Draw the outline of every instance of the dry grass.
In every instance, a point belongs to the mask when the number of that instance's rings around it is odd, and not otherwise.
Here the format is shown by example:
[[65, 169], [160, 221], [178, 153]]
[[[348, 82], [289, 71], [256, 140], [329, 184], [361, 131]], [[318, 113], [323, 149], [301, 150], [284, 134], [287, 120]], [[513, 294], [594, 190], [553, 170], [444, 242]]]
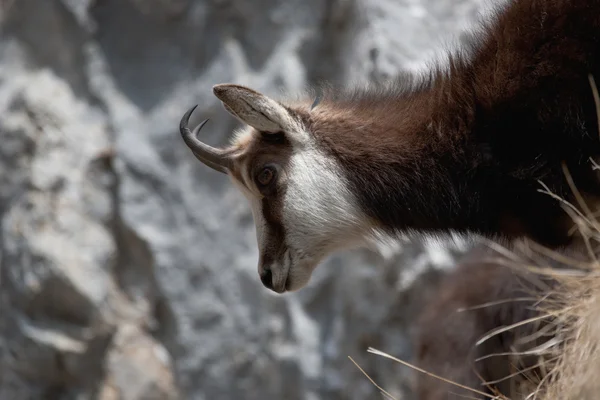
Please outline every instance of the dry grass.
[[[576, 195], [577, 207], [565, 205], [566, 209], [577, 210], [572, 216], [580, 234], [584, 240], [589, 260], [588, 264], [583, 267], [587, 270], [586, 276], [570, 277], [561, 277], [560, 284], [559, 302], [553, 305], [562, 329], [555, 334], [564, 338], [558, 350], [560, 357], [551, 370], [546, 380], [540, 384], [538, 390], [532, 394], [531, 399], [550, 400], [558, 399], [573, 400], [598, 399], [600, 391], [600, 355], [597, 350], [600, 343], [600, 265], [598, 261], [600, 249], [600, 223], [598, 219], [598, 210], [592, 210], [584, 201], [570, 180], [571, 189]], [[598, 122], [600, 127], [600, 98], [594, 78], [590, 76], [590, 83], [594, 97], [598, 118]], [[591, 160], [594, 169], [599, 169], [595, 160]], [[570, 175], [565, 171], [566, 178], [570, 179]]]
[[575, 400], [597, 399], [600, 391], [600, 360], [597, 348], [600, 341], [600, 280], [595, 273], [593, 277], [580, 279], [569, 279], [564, 284], [564, 293], [565, 311], [560, 317], [563, 321], [564, 331], [560, 333], [565, 339], [560, 348], [561, 352], [560, 358], [551, 370], [548, 378], [531, 397], [531, 399], [549, 400], [554, 399]]
[[[490, 395], [473, 388], [469, 388], [430, 373], [381, 351], [370, 348], [369, 352], [392, 360], [413, 369], [418, 373], [423, 373], [471, 392], [474, 398], [482, 398], [504, 400], [594, 400], [600, 398], [600, 223], [600, 207], [588, 205], [573, 183], [568, 170], [564, 166], [563, 170], [577, 204], [570, 203], [552, 193], [542, 182], [540, 191], [560, 201], [564, 210], [576, 223], [573, 232], [581, 243], [580, 250], [571, 256], [564, 253], [550, 250], [525, 240], [514, 252], [495, 243], [488, 243], [500, 256], [494, 261], [512, 268], [528, 271], [539, 277], [549, 277], [558, 284], [545, 288], [542, 280], [533, 283], [538, 290], [536, 307], [540, 316], [519, 323], [493, 330], [479, 340], [477, 345], [502, 332], [543, 319], [551, 322], [542, 328], [551, 332], [540, 332], [540, 335], [551, 333], [551, 339], [524, 352], [508, 352], [516, 359], [525, 354], [538, 356], [539, 363], [534, 366], [536, 371], [517, 370], [505, 378], [515, 381], [515, 393]], [[590, 83], [596, 104], [600, 127], [600, 96], [594, 80], [590, 75]], [[594, 160], [590, 160], [593, 169], [600, 170], [600, 165]], [[523, 342], [534, 342], [535, 336], [522, 338]], [[382, 388], [378, 387], [389, 398], [394, 398]], [[486, 307], [493, 303], [479, 306]]]

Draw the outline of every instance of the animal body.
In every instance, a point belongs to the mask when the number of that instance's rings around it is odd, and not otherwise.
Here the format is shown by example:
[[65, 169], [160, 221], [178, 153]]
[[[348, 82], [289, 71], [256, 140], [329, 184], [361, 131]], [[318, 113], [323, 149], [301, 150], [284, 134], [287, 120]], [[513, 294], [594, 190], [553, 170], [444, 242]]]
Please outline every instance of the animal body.
[[[512, 268], [496, 260], [499, 256], [483, 247], [473, 249], [458, 263], [457, 268], [443, 278], [433, 295], [427, 301], [414, 327], [414, 364], [422, 369], [453, 382], [458, 385], [450, 384], [428, 375], [420, 373], [415, 375], [414, 394], [417, 400], [457, 400], [467, 398], [485, 399], [501, 394], [513, 400], [526, 398], [533, 390], [543, 377], [538, 365], [543, 358], [533, 351], [554, 338], [555, 331], [549, 318], [541, 318], [544, 309], [538, 303], [552, 301], [550, 289], [557, 287], [554, 279], [533, 274], [523, 269]], [[496, 334], [491, 334], [498, 328], [516, 326]], [[458, 387], [457, 385], [480, 391], [479, 393]], [[519, 324], [539, 317], [540, 321]], [[488, 335], [487, 340], [477, 343]]]
[[[227, 148], [212, 148], [197, 138], [203, 123], [193, 130], [187, 128], [192, 109], [183, 116], [179, 129], [186, 144], [203, 164], [228, 175], [251, 203], [259, 249], [258, 271], [263, 284], [277, 293], [298, 290], [307, 284], [314, 269], [324, 258], [344, 248], [364, 246], [381, 237], [416, 233], [436, 236], [444, 233], [475, 234], [505, 240], [528, 238], [551, 248], [567, 247], [573, 240], [569, 233], [572, 221], [556, 198], [540, 192], [542, 182], [555, 195], [574, 202], [571, 184], [576, 186], [584, 199], [595, 199], [600, 193], [598, 178], [589, 161], [600, 156], [598, 124], [590, 76], [600, 77], [600, 0], [510, 0], [504, 4], [474, 32], [468, 44], [448, 55], [448, 62], [417, 76], [401, 76], [391, 81], [366, 87], [327, 91], [317, 103], [277, 101], [242, 85], [218, 84], [212, 90], [228, 111], [244, 124]], [[568, 170], [571, 182], [564, 175]]]

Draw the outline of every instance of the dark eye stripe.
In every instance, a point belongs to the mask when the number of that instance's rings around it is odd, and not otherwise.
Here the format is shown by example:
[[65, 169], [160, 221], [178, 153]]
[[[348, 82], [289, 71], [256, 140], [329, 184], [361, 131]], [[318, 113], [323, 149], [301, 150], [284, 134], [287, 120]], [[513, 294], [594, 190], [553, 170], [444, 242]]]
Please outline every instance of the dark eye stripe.
[[273, 258], [271, 262], [281, 257], [281, 253], [285, 250], [285, 229], [281, 220], [281, 215], [278, 202], [274, 202], [276, 204], [268, 204], [273, 202], [266, 199], [262, 199], [262, 213], [266, 223], [265, 230], [266, 228], [265, 236], [264, 251], [266, 257]]

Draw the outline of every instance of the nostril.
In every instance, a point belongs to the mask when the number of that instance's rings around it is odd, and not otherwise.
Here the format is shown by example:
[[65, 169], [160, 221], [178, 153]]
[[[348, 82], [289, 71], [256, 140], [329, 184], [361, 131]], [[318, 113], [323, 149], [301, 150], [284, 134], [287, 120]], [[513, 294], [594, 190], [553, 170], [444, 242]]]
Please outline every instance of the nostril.
[[265, 287], [272, 290], [273, 288], [272, 273], [270, 269], [266, 269], [261, 275], [260, 278], [262, 282]]

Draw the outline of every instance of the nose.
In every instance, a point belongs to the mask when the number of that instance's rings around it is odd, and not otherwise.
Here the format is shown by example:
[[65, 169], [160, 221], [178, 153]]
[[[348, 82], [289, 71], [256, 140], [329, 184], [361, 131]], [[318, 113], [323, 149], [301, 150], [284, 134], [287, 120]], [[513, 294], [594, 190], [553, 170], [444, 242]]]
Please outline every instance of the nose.
[[272, 273], [270, 269], [266, 268], [260, 275], [261, 282], [262, 282], [265, 287], [271, 290], [273, 290], [273, 284]]

